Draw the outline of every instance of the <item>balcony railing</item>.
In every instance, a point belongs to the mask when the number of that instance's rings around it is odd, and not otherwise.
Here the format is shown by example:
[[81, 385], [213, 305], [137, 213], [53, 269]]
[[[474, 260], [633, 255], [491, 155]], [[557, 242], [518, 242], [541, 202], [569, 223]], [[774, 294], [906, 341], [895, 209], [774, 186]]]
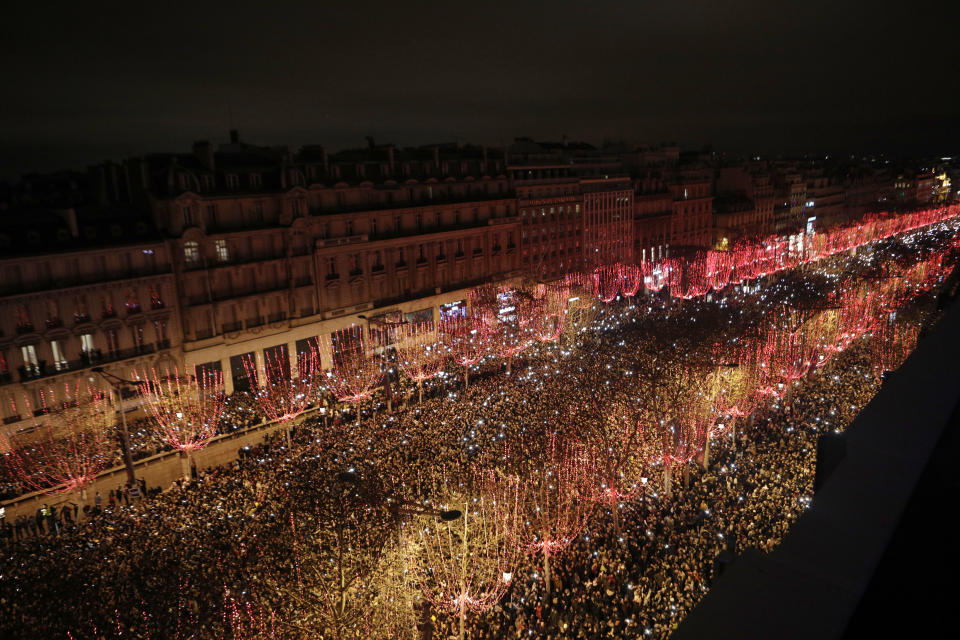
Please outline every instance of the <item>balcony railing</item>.
[[[81, 353], [79, 358], [71, 360], [66, 360], [59, 363], [49, 364], [44, 360], [40, 360], [37, 365], [23, 366], [18, 367], [18, 381], [23, 382], [57, 375], [66, 372], [75, 371], [102, 364], [154, 353], [157, 349], [156, 345], [151, 343], [136, 347], [104, 352], [100, 348]], [[15, 381], [10, 372], [0, 375], [0, 384], [7, 384]], [[168, 346], [160, 348], [168, 348], [170, 341], [164, 341]]]

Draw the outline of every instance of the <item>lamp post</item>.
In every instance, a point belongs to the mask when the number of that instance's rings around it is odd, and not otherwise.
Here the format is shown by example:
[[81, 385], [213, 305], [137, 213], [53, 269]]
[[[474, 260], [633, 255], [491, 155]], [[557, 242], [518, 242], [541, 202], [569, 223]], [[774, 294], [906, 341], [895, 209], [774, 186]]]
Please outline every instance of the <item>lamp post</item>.
[[138, 383], [135, 381], [126, 380], [108, 372], [104, 371], [102, 367], [94, 367], [90, 370], [98, 374], [114, 389], [116, 389], [119, 399], [119, 411], [121, 415], [121, 445], [127, 477], [127, 488], [135, 486], [136, 482], [134, 466], [129, 444], [129, 434], [124, 411], [122, 389], [129, 387], [136, 387]]

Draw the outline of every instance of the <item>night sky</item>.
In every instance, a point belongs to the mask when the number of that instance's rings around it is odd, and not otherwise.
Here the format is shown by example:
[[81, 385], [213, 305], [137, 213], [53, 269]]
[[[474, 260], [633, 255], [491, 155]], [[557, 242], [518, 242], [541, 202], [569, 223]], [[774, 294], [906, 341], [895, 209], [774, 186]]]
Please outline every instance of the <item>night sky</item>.
[[194, 139], [226, 140], [228, 128], [239, 128], [245, 141], [263, 144], [321, 143], [334, 148], [365, 145], [363, 135], [402, 145], [452, 141], [501, 144], [521, 135], [557, 139], [563, 134], [597, 143], [609, 138], [652, 143], [666, 141], [747, 153], [876, 151], [948, 154], [960, 147], [957, 31], [960, 24], [960, 3], [891, 3], [866, 0], [799, 2], [729, 0], [589, 2], [584, 1], [440, 3], [398, 2], [128, 2], [24, 2], [5, 8], [1, 27], [6, 96], [0, 102], [0, 177], [10, 178], [29, 170], [49, 170], [150, 151], [187, 150]]

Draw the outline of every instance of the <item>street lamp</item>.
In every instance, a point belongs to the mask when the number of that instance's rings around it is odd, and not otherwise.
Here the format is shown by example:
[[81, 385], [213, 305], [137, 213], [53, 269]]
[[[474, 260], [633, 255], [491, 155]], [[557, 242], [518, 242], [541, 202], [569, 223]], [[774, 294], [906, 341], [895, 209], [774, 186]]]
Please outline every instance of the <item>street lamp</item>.
[[121, 436], [121, 445], [127, 476], [127, 487], [133, 487], [136, 483], [134, 466], [129, 444], [129, 436], [123, 404], [123, 400], [122, 389], [132, 386], [135, 387], [140, 383], [134, 381], [122, 379], [98, 366], [91, 369], [91, 371], [98, 374], [114, 389], [116, 389], [120, 400], [119, 407], [122, 429]]

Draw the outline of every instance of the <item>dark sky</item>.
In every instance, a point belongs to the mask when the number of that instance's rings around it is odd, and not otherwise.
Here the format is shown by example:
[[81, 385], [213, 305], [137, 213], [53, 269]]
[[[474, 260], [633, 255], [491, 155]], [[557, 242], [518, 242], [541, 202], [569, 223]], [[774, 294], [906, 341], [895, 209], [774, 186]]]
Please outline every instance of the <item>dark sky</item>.
[[224, 140], [230, 127], [239, 128], [245, 141], [266, 144], [322, 143], [334, 148], [364, 145], [363, 136], [404, 144], [459, 140], [498, 145], [519, 135], [558, 139], [562, 133], [597, 143], [608, 137], [655, 143], [663, 140], [735, 151], [874, 151], [960, 153], [958, 2], [939, 4], [858, 0], [792, 2], [728, 0], [481, 2], [378, 2], [314, 0], [310, 2], [92, 2], [23, 2], [5, 9], [0, 29], [5, 95], [0, 102], [0, 177], [149, 151], [186, 150], [195, 139]]

